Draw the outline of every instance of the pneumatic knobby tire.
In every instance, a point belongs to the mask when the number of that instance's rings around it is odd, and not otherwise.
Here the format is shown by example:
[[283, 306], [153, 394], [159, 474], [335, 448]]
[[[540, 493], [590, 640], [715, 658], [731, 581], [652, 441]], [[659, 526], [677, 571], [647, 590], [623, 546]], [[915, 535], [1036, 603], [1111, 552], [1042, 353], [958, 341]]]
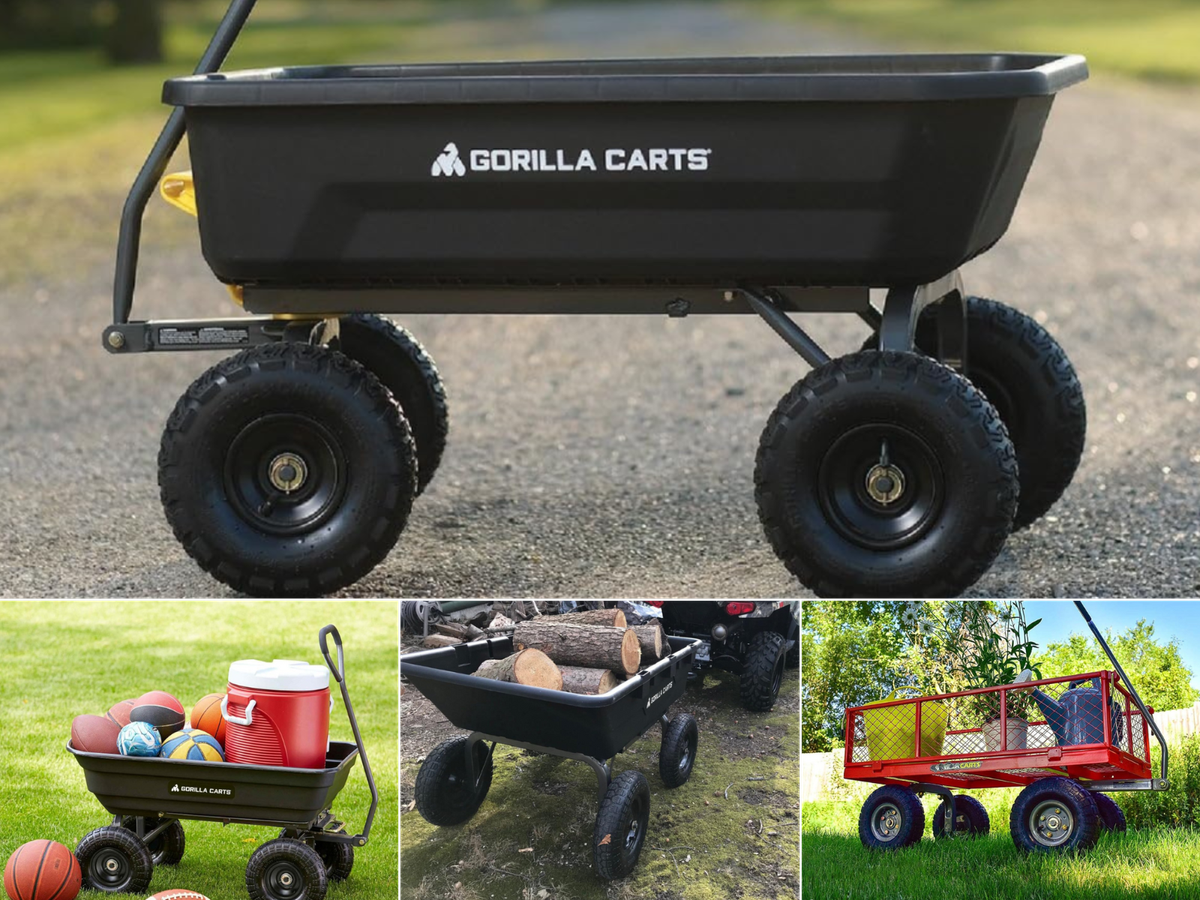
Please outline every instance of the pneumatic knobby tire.
[[457, 737], [444, 742], [431, 751], [419, 770], [415, 787], [415, 802], [418, 812], [431, 824], [444, 827], [461, 824], [473, 817], [489, 791], [493, 773], [493, 759], [484, 742], [475, 743], [474, 750], [478, 787], [468, 784], [465, 753], [466, 737]]
[[1055, 776], [1041, 779], [1023, 789], [1014, 802], [1010, 814], [1010, 830], [1016, 848], [1023, 852], [1063, 852], [1088, 850], [1097, 842], [1101, 825], [1099, 812], [1094, 796], [1073, 779]]
[[325, 866], [328, 880], [332, 882], [338, 882], [346, 880], [351, 873], [354, 863], [354, 847], [348, 843], [317, 839], [314, 845], [317, 852]]
[[416, 451], [406, 419], [378, 379], [358, 363], [325, 347], [279, 342], [250, 349], [214, 366], [190, 387], [167, 420], [159, 456], [159, 484], [166, 517], [183, 548], [206, 572], [238, 591], [259, 596], [311, 596], [331, 593], [360, 579], [389, 553], [407, 522], [416, 488]]
[[765, 631], [757, 634], [751, 639], [739, 681], [740, 698], [744, 708], [750, 711], [765, 712], [773, 708], [777, 700], [786, 663], [786, 655], [784, 649], [786, 642], [780, 633]]
[[75, 851], [81, 870], [83, 887], [109, 893], [145, 894], [153, 878], [154, 864], [149, 847], [134, 833], [115, 824], [93, 830], [81, 840]]
[[1014, 448], [994, 407], [967, 380], [939, 362], [915, 353], [864, 351], [836, 359], [812, 371], [782, 399], [768, 421], [761, 438], [755, 470], [756, 502], [766, 535], [774, 551], [800, 582], [822, 596], [952, 596], [960, 593], [981, 577], [998, 555], [1010, 531], [1020, 489]]
[[1125, 832], [1127, 827], [1124, 813], [1120, 806], [1110, 797], [1106, 793], [1092, 791], [1091, 794], [1096, 804], [1102, 830], [1120, 833]]
[[328, 882], [325, 864], [316, 850], [303, 842], [295, 839], [279, 838], [263, 844], [251, 856], [246, 867], [246, 884], [251, 900], [323, 900], [327, 892]]
[[696, 719], [688, 713], [682, 713], [671, 718], [663, 730], [659, 761], [660, 776], [667, 788], [677, 788], [687, 782], [694, 768], [698, 744], [698, 724]]
[[877, 789], [867, 798], [860, 812], [859, 823], [859, 839], [868, 850], [897, 850], [921, 842], [925, 825], [924, 810], [919, 799], [911, 789], [895, 785], [886, 785]]
[[645, 840], [650, 808], [650, 791], [648, 781], [640, 772], [628, 771], [620, 774], [612, 782], [601, 805], [595, 824], [593, 839], [593, 855], [597, 873], [602, 879], [609, 880], [623, 878], [630, 874], [635, 867]]
[[373, 314], [355, 314], [339, 319], [337, 337], [330, 341], [329, 347], [340, 351], [372, 372], [392, 394], [409, 423], [415, 440], [418, 460], [418, 495], [424, 491], [440, 465], [447, 443], [449, 428], [449, 412], [443, 380], [435, 363], [421, 344], [410, 332], [384, 317]]
[[[155, 866], [173, 866], [178, 864], [184, 856], [186, 845], [186, 840], [182, 823], [178, 820], [173, 820], [161, 834], [147, 844]], [[136, 833], [136, 818], [131, 816], [122, 817], [121, 827]], [[152, 831], [162, 823], [159, 818], [148, 818], [143, 825], [146, 832]]]
[[[954, 836], [978, 837], [988, 835], [990, 831], [990, 818], [985, 807], [977, 798], [958, 794], [955, 798]], [[945, 815], [949, 802], [943, 799], [936, 810], [933, 821], [932, 832], [935, 839], [941, 839], [947, 836], [945, 828]]]

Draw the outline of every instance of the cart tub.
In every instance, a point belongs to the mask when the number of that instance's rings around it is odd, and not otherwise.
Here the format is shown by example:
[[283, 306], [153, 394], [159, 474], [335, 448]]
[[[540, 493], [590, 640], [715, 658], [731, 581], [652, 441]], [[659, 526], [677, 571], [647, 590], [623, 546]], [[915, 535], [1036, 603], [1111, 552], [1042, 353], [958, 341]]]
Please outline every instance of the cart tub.
[[192, 76], [167, 82], [164, 100], [186, 111], [204, 255], [223, 282], [281, 287], [632, 285], [894, 286], [930, 283], [994, 244], [1007, 229], [1056, 92], [1088, 76], [1083, 58], [1025, 54], [931, 55], [647, 60], [291, 68]]

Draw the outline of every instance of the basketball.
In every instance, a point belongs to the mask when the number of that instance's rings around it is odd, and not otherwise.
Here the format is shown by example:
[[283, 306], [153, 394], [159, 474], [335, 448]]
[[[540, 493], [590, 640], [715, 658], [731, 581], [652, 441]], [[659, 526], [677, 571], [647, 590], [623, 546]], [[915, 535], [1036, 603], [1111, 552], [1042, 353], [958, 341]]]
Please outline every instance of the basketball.
[[72, 852], [62, 844], [47, 840], [35, 840], [22, 845], [12, 855], [5, 866], [3, 880], [5, 890], [11, 900], [75, 900], [81, 886], [81, 869]]
[[130, 714], [135, 704], [133, 699], [121, 701], [110, 708], [105, 716], [119, 727], [123, 727], [130, 722]]
[[158, 755], [162, 743], [159, 735], [154, 727], [144, 722], [135, 721], [122, 728], [118, 736], [117, 744], [120, 755], [139, 757], [152, 757]]
[[226, 723], [221, 713], [221, 704], [226, 695], [214, 693], [207, 695], [199, 700], [192, 709], [190, 720], [191, 729], [198, 729], [208, 733], [224, 747], [226, 732]]
[[200, 729], [178, 732], [170, 736], [163, 744], [159, 755], [165, 758], [201, 761], [224, 762], [224, 756], [221, 746], [213, 736]]
[[163, 691], [151, 691], [136, 699], [129, 718], [131, 722], [145, 722], [156, 728], [162, 741], [166, 740], [169, 736], [184, 728], [186, 719], [183, 707], [175, 697]]
[[153, 705], [165, 707], [173, 710], [180, 715], [184, 715], [185, 711], [181, 703], [172, 695], [166, 692], [157, 690], [148, 692], [137, 698], [133, 702], [135, 706], [148, 705]]
[[76, 750], [91, 753], [118, 754], [117, 740], [121, 727], [108, 718], [95, 715], [80, 715], [73, 720], [71, 728], [71, 744]]

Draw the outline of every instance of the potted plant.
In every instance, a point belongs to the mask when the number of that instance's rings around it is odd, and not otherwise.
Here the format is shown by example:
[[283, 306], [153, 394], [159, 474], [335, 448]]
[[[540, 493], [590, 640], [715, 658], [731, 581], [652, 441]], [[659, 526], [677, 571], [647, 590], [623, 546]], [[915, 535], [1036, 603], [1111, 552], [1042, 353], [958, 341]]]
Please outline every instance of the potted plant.
[[[1030, 656], [1038, 645], [1029, 639], [1029, 633], [1040, 623], [1040, 619], [1027, 624], [1022, 601], [1000, 605], [994, 612], [983, 604], [974, 605], [965, 619], [967, 650], [963, 672], [969, 689], [986, 688], [1012, 684], [1021, 671], [1028, 669], [1040, 680], [1040, 669]], [[963, 697], [967, 718], [980, 727], [986, 751], [1002, 749], [1000, 693], [990, 692]], [[1025, 749], [1027, 744], [1028, 718], [1037, 709], [1029, 692], [1009, 689], [1004, 695], [1007, 730], [1007, 750]]]

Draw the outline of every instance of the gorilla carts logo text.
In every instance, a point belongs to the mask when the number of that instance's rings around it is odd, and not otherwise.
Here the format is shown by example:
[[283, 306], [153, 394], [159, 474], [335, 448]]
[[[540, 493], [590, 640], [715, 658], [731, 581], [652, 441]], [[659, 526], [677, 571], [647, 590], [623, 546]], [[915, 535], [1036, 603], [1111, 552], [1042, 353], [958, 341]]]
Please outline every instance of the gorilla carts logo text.
[[521, 173], [628, 172], [702, 172], [708, 170], [712, 151], [708, 148], [609, 148], [594, 152], [586, 148], [577, 151], [524, 148], [478, 148], [462, 151], [452, 142], [447, 144], [435, 160], [431, 168], [432, 177], [463, 177], [469, 172]]

